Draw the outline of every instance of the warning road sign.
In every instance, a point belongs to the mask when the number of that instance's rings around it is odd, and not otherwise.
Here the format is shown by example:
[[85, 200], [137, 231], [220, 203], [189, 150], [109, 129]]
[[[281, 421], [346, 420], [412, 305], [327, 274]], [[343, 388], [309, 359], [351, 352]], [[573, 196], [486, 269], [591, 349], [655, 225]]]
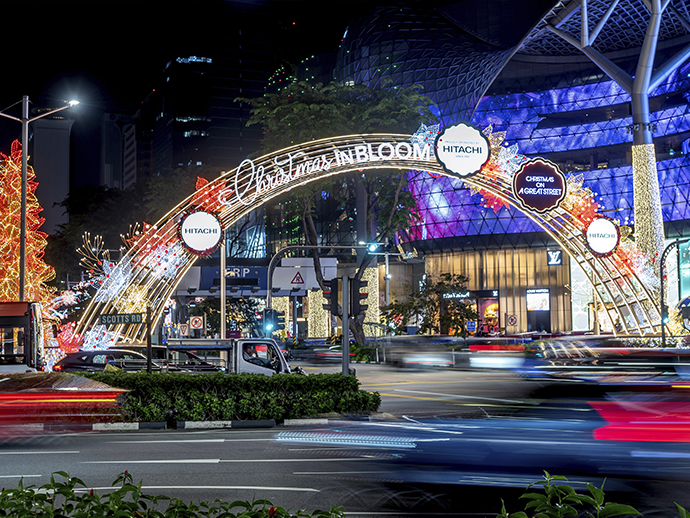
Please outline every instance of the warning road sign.
[[300, 272], [298, 271], [293, 278], [291, 282], [291, 284], [305, 284], [305, 282]]

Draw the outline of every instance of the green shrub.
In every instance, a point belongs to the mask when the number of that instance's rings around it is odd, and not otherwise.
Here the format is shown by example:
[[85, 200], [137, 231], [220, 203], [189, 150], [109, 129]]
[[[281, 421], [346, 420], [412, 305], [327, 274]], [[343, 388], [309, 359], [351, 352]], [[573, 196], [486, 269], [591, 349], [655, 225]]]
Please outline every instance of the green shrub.
[[147, 422], [217, 420], [259, 420], [274, 419], [278, 421], [334, 412], [341, 413], [370, 413], [378, 410], [381, 403], [380, 395], [376, 392], [368, 392], [359, 389], [359, 381], [354, 377], [340, 374], [286, 375], [265, 376], [261, 375], [212, 373], [208, 374], [103, 372], [83, 375], [111, 386], [128, 390], [122, 401], [123, 414], [126, 421]]
[[[132, 476], [126, 471], [118, 476], [112, 486], [121, 485], [117, 489], [103, 496], [98, 495], [94, 490], [86, 491], [86, 485], [79, 479], [61, 471], [51, 474], [50, 482], [39, 487], [32, 485], [25, 487], [21, 479], [17, 490], [3, 489], [0, 493], [0, 516], [8, 518], [24, 518], [30, 516], [40, 516], [58, 518], [120, 517], [125, 518], [220, 518], [294, 518], [301, 517], [324, 518], [344, 518], [343, 508], [334, 508], [329, 511], [316, 510], [312, 514], [299, 510], [294, 514], [282, 507], [276, 507], [266, 500], [224, 502], [218, 499], [212, 502], [186, 503], [176, 498], [146, 495], [141, 490], [142, 483], [134, 485]], [[166, 502], [168, 507], [161, 510]]]
[[355, 343], [350, 344], [350, 353], [354, 353], [354, 360], [357, 361], [371, 362], [376, 360], [376, 355], [375, 348], [368, 346]]
[[[571, 486], [559, 483], [553, 481], [567, 481], [567, 477], [559, 476], [551, 476], [546, 470], [544, 480], [528, 485], [528, 492], [519, 497], [528, 500], [525, 506], [525, 511], [533, 511], [533, 518], [563, 518], [567, 516], [580, 516], [583, 509], [577, 509], [585, 507], [589, 518], [607, 518], [615, 516], [642, 515], [637, 510], [628, 505], [608, 502], [604, 503], [605, 494], [602, 488], [586, 483], [590, 495], [578, 494]], [[526, 512], [507, 513], [504, 503], [502, 509], [497, 518], [529, 518]], [[530, 492], [530, 489], [540, 485], [543, 492]], [[681, 510], [681, 517], [684, 517]]]

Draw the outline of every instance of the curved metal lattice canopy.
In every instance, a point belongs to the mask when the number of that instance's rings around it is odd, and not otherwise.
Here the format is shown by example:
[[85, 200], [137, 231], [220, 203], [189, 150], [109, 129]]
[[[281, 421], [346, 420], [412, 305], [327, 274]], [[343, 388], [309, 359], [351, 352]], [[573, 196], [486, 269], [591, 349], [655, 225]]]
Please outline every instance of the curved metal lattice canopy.
[[[549, 25], [578, 40], [582, 39], [583, 19], [587, 20], [586, 29], [594, 49], [603, 54], [641, 48], [650, 18], [651, 4], [656, 0], [566, 0], [557, 2], [554, 6], [527, 36], [517, 53], [536, 56], [577, 56], [580, 51], [550, 30]], [[675, 0], [663, 10], [658, 35], [658, 42], [668, 42], [679, 39], [678, 43], [687, 43], [690, 32], [690, 0]], [[660, 2], [661, 9], [667, 4], [665, 0]], [[585, 14], [583, 18], [583, 4]]]

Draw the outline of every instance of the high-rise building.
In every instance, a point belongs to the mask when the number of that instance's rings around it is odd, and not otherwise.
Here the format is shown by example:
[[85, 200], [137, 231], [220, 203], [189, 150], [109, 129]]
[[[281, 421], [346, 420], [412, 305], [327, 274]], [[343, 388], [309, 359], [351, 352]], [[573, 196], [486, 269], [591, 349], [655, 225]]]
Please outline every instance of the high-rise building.
[[31, 163], [37, 176], [37, 182], [36, 195], [43, 210], [40, 216], [46, 219], [40, 230], [49, 234], [53, 234], [59, 225], [67, 223], [69, 218], [64, 212], [64, 208], [57, 205], [63, 201], [69, 193], [71, 182], [71, 148], [70, 144], [71, 130], [74, 120], [65, 117], [51, 116], [34, 121], [31, 125], [31, 135], [29, 155], [32, 159]]

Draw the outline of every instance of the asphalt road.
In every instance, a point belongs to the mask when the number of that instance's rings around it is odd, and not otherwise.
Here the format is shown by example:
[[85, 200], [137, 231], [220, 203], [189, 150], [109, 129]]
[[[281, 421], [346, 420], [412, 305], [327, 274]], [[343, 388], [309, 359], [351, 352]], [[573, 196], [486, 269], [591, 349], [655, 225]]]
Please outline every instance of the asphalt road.
[[[208, 431], [172, 430], [42, 436], [27, 440], [0, 443], [0, 486], [14, 488], [22, 477], [25, 484], [44, 485], [54, 471], [64, 471], [81, 479], [100, 494], [107, 493], [118, 475], [127, 469], [137, 482], [141, 480], [145, 492], [176, 497], [185, 501], [242, 500], [265, 499], [294, 511], [324, 509], [342, 505], [349, 516], [497, 516], [502, 498], [507, 501], [511, 511], [522, 510], [515, 501], [524, 489], [492, 488], [488, 478], [486, 486], [411, 484], [391, 467], [399, 457], [402, 446], [338, 445], [315, 441], [303, 442], [285, 441], [285, 434], [333, 434], [357, 425], [356, 421], [343, 421], [323, 426], [290, 426], [267, 429], [241, 429]], [[473, 418], [507, 416], [533, 404], [524, 398], [536, 385], [500, 371], [400, 370], [378, 365], [353, 364], [363, 389], [379, 391], [382, 398], [381, 413], [374, 418], [380, 421], [414, 425], [418, 421], [462, 417], [475, 428], [469, 443], [458, 447], [471, 455], [484, 449], [496, 451], [496, 447], [520, 449], [529, 461], [538, 464], [549, 460], [540, 449], [532, 449], [532, 444], [558, 448], [549, 430], [537, 427], [530, 433], [517, 429], [508, 436], [485, 437]], [[645, 505], [646, 516], [677, 516], [673, 500], [690, 507], [686, 481], [651, 483], [643, 476], [630, 484], [628, 494], [612, 493], [610, 500], [623, 502], [635, 495], [635, 505]], [[338, 365], [308, 366], [307, 372], [341, 372]], [[443, 464], [436, 455], [434, 474], [443, 472]], [[690, 457], [690, 452], [683, 450], [676, 455], [681, 459]]]
[[[351, 367], [360, 381], [362, 389], [379, 392], [382, 398], [381, 413], [414, 418], [501, 415], [514, 410], [524, 404], [530, 393], [540, 385], [536, 382], [524, 380], [508, 371], [496, 370], [415, 369], [390, 367], [386, 365], [352, 363]], [[314, 365], [302, 364], [307, 373], [318, 372], [338, 373], [343, 371], [339, 364]]]

